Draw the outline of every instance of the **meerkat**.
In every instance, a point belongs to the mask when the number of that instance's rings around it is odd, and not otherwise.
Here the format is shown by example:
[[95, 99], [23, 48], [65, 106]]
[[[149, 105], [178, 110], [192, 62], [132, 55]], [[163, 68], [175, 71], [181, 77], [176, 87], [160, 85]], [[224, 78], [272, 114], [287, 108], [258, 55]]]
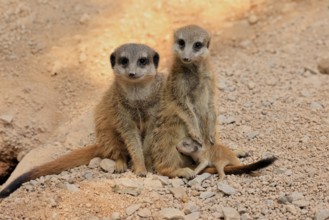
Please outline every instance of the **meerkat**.
[[[190, 138], [198, 144], [208, 148], [210, 153], [212, 147], [218, 148], [224, 155], [218, 159], [223, 160], [222, 164], [228, 164], [224, 161], [229, 161], [233, 166], [224, 166], [224, 172], [232, 174], [239, 174], [242, 172], [248, 172], [262, 168], [274, 162], [270, 161], [266, 164], [256, 162], [256, 167], [252, 166], [252, 170], [242, 169], [238, 158], [226, 147], [218, 147], [218, 139], [216, 129], [216, 110], [215, 105], [216, 93], [215, 76], [210, 66], [209, 48], [211, 39], [210, 35], [207, 31], [200, 27], [195, 25], [189, 25], [175, 30], [174, 37], [174, 61], [170, 72], [161, 98], [160, 109], [157, 119], [157, 123], [152, 144], [152, 155], [154, 163], [154, 167], [158, 173], [171, 177], [184, 177], [189, 179], [195, 176], [194, 170], [195, 166], [191, 157], [180, 153], [176, 150], [176, 146], [186, 137]], [[204, 172], [217, 173], [217, 169], [207, 168]]]
[[46, 175], [53, 174], [57, 174], [65, 170], [88, 163], [92, 158], [97, 157], [109, 158], [115, 160], [115, 172], [124, 172], [127, 168], [127, 161], [131, 159], [134, 172], [138, 175], [145, 176], [151, 165], [150, 149], [143, 146], [143, 142], [149, 140], [154, 126], [155, 119], [158, 109], [160, 98], [160, 93], [164, 80], [162, 75], [157, 73], [157, 69], [159, 62], [159, 54], [154, 50], [146, 45], [140, 44], [124, 44], [116, 49], [110, 56], [110, 61], [115, 77], [114, 82], [106, 92], [99, 104], [96, 107], [94, 115], [96, 139], [96, 144], [90, 146], [75, 150], [55, 160], [34, 168], [31, 170], [21, 175], [0, 192], [0, 198], [6, 197], [25, 182]]
[[152, 145], [152, 155], [155, 169], [158, 173], [172, 177], [179, 176], [189, 178], [194, 177], [193, 166], [193, 162], [190, 157], [179, 154], [176, 149], [176, 145], [185, 137], [189, 137], [201, 145], [211, 145], [215, 144], [216, 132], [216, 111], [214, 101], [216, 92], [215, 77], [210, 68], [209, 54], [210, 36], [208, 32], [200, 27], [195, 25], [189, 25], [176, 30], [174, 34], [174, 61], [168, 76], [167, 82], [163, 92], [160, 104], [160, 109], [158, 117]]
[[208, 146], [202, 146], [188, 137], [185, 137], [176, 147], [177, 151], [183, 154], [191, 157], [198, 165], [194, 171], [194, 175], [197, 175], [203, 171], [207, 172], [206, 167], [215, 167], [219, 176], [219, 179], [222, 180], [225, 176], [224, 168], [226, 167], [226, 173], [230, 174], [230, 171], [234, 171], [234, 174], [241, 173], [249, 173], [255, 171], [259, 169], [264, 168], [273, 163], [277, 158], [275, 157], [271, 157], [263, 159], [251, 164], [243, 165], [241, 163], [234, 153], [230, 149], [223, 145], [219, 144], [210, 147]]

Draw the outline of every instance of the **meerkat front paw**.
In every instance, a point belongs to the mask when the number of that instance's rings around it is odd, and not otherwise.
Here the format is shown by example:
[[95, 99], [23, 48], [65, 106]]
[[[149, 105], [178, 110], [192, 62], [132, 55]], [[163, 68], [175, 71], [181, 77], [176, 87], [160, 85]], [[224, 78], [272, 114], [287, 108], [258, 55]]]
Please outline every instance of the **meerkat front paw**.
[[181, 172], [179, 176], [187, 179], [191, 179], [195, 178], [196, 174], [195, 174], [194, 170], [193, 170], [189, 168], [182, 168]]
[[115, 163], [115, 167], [114, 172], [117, 173], [121, 173], [126, 172], [127, 168], [127, 163], [125, 161], [121, 160], [117, 160]]
[[134, 170], [134, 172], [137, 176], [142, 177], [146, 177], [147, 171], [148, 170], [144, 167], [146, 166], [142, 167], [136, 167]]
[[201, 137], [198, 135], [195, 134], [191, 135], [191, 137], [193, 140], [194, 141], [201, 146], [203, 145], [203, 141]]
[[213, 135], [210, 135], [209, 137], [209, 141], [211, 144], [212, 145], [216, 144], [215, 143], [215, 139]]

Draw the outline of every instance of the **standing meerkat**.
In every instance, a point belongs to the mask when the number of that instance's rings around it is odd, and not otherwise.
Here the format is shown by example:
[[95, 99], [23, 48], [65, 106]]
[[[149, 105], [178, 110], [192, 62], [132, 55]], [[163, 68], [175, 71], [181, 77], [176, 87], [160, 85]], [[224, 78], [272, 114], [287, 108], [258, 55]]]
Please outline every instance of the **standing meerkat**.
[[[176, 147], [177, 151], [187, 156], [190, 156], [198, 165], [194, 171], [194, 175], [198, 175], [200, 173], [208, 167], [215, 167], [221, 181], [225, 176], [225, 172], [228, 173], [229, 175], [232, 171], [234, 175], [235, 174], [249, 173], [268, 166], [274, 162], [278, 158], [274, 157], [266, 158], [250, 164], [242, 165], [239, 160], [234, 153], [225, 146], [218, 144], [214, 146], [202, 146], [197, 143], [190, 138], [184, 138]], [[215, 172], [208, 169], [208, 172]]]
[[158, 107], [160, 98], [160, 92], [164, 81], [162, 75], [157, 73], [157, 69], [159, 62], [159, 57], [158, 53], [148, 46], [140, 44], [124, 44], [116, 49], [110, 56], [110, 61], [115, 77], [114, 82], [106, 92], [101, 101], [96, 107], [94, 116], [95, 122], [96, 144], [75, 150], [55, 160], [34, 168], [31, 170], [21, 175], [0, 192], [0, 198], [6, 197], [25, 182], [45, 175], [56, 174], [68, 169], [78, 166], [86, 164], [93, 158], [97, 156], [115, 160], [115, 172], [124, 172], [127, 168], [127, 162], [131, 158], [134, 172], [138, 175], [144, 176], [151, 165], [150, 149], [143, 147], [143, 142], [149, 140], [154, 126], [155, 117], [158, 111]]
[[[189, 138], [194, 141], [199, 145], [206, 147], [206, 151], [211, 153], [211, 148], [216, 148], [218, 152], [225, 153], [218, 159], [228, 161], [234, 165], [223, 168], [225, 172], [232, 174], [239, 174], [242, 172], [249, 172], [253, 170], [242, 169], [241, 165], [237, 157], [226, 147], [218, 144], [218, 138], [216, 134], [216, 110], [215, 106], [216, 90], [216, 78], [210, 67], [209, 48], [211, 38], [208, 32], [200, 27], [195, 25], [189, 25], [175, 30], [174, 37], [174, 60], [160, 103], [160, 109], [157, 121], [157, 126], [154, 132], [152, 151], [152, 155], [155, 169], [159, 173], [170, 177], [174, 177], [178, 176], [188, 178], [195, 177], [195, 173], [192, 169], [196, 167], [190, 157], [180, 154], [176, 148], [185, 137]], [[258, 163], [252, 169], [255, 170], [265, 167], [275, 161], [270, 161], [268, 164]], [[217, 173], [217, 170], [207, 168], [206, 172]], [[228, 165], [224, 161], [220, 164]]]

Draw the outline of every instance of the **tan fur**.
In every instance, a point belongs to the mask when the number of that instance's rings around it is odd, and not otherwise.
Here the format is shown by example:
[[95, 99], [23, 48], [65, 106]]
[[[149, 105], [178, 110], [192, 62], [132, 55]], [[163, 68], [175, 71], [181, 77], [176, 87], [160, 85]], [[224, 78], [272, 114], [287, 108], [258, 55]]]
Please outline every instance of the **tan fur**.
[[[17, 188], [24, 182], [49, 174], [57, 174], [64, 170], [81, 165], [86, 164], [93, 158], [97, 156], [110, 158], [116, 161], [115, 172], [124, 172], [127, 168], [127, 162], [131, 158], [134, 171], [137, 175], [146, 175], [147, 169], [151, 169], [151, 160], [149, 145], [145, 142], [150, 142], [152, 133], [154, 127], [155, 117], [158, 110], [160, 98], [160, 92], [164, 81], [162, 75], [158, 74], [156, 69], [159, 61], [159, 57], [158, 53], [146, 45], [136, 44], [125, 44], [116, 49], [110, 56], [111, 63], [115, 77], [114, 82], [106, 92], [100, 103], [96, 106], [95, 115], [95, 127], [97, 144], [76, 150], [55, 160], [35, 168], [19, 177], [14, 181], [0, 193], [0, 197], [5, 197]], [[147, 60], [146, 65], [142, 65], [142, 57]], [[128, 59], [128, 62], [124, 66], [123, 58]]]
[[213, 173], [213, 174], [218, 173], [221, 181], [225, 176], [225, 174], [240, 174], [247, 173], [255, 175], [254, 171], [264, 168], [272, 164], [278, 158], [274, 157], [265, 158], [249, 164], [241, 164], [239, 160], [235, 154], [231, 150], [225, 146], [220, 144], [216, 144], [212, 146], [207, 145], [203, 147], [189, 137], [185, 137], [176, 147], [177, 151], [187, 156], [192, 157], [194, 161], [198, 163], [198, 165], [194, 171], [194, 175], [204, 172]]
[[211, 146], [207, 145], [202, 147], [196, 142], [189, 138], [185, 138], [177, 145], [176, 150], [188, 156], [192, 157], [194, 161], [198, 163], [198, 165], [194, 171], [194, 175], [196, 175], [203, 171], [205, 168], [213, 166], [216, 168], [216, 173], [218, 173], [221, 181], [225, 176], [224, 168], [228, 165], [235, 166], [237, 167], [241, 165], [240, 161], [232, 151], [228, 148], [222, 145], [218, 144]]
[[[192, 168], [194, 163], [190, 158], [180, 154], [176, 151], [176, 146], [183, 138], [187, 136], [202, 145], [210, 145], [214, 143], [216, 132], [216, 112], [214, 104], [215, 92], [215, 77], [210, 68], [208, 56], [209, 52], [208, 48], [210, 40], [210, 35], [203, 29], [194, 25], [179, 28], [174, 35], [174, 47], [175, 55], [174, 62], [168, 77], [167, 83], [164, 90], [160, 105], [160, 110], [157, 121], [157, 128], [155, 129], [152, 150], [152, 155], [155, 168], [158, 173], [172, 177], [179, 176], [189, 178], [194, 175]], [[193, 48], [196, 42], [201, 42], [203, 46], [197, 52]], [[179, 44], [179, 40], [184, 40], [185, 46], [183, 49]]]

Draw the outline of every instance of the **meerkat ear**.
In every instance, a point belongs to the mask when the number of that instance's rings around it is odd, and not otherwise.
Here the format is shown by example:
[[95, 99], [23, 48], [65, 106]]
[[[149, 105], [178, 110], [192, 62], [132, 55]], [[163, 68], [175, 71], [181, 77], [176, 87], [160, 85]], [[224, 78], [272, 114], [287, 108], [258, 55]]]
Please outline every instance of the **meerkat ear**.
[[156, 68], [158, 67], [159, 61], [160, 58], [158, 53], [156, 51], [153, 57], [153, 62]]
[[210, 44], [210, 38], [207, 44], [207, 48], [209, 48]]
[[115, 56], [114, 51], [110, 56], [110, 61], [112, 68], [115, 66]]

